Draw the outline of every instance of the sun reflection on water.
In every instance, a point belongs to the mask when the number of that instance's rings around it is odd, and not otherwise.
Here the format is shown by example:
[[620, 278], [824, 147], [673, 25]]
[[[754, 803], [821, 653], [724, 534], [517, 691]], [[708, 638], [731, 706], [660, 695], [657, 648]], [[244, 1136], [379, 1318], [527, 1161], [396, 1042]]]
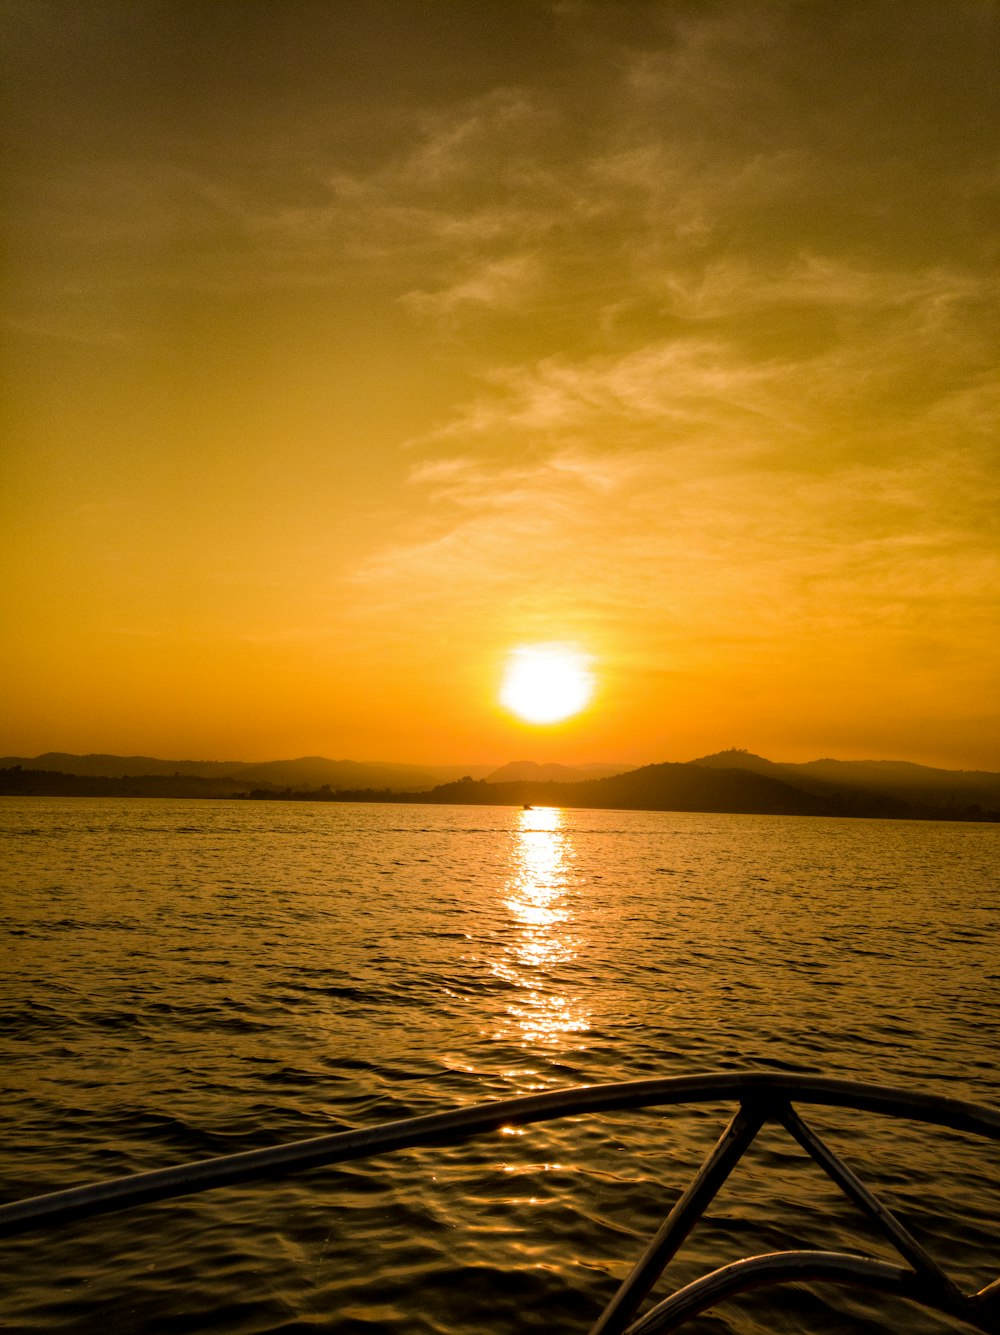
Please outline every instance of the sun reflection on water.
[[493, 1036], [507, 1038], [515, 1034], [522, 1043], [552, 1047], [563, 1043], [567, 1035], [583, 1033], [589, 1029], [589, 1014], [582, 1008], [579, 998], [565, 994], [565, 979], [559, 976], [562, 969], [573, 964], [577, 951], [571, 903], [572, 840], [564, 827], [564, 814], [559, 808], [540, 808], [518, 812], [511, 872], [504, 904], [510, 914], [510, 933], [505, 939], [502, 953], [491, 964], [494, 973], [514, 988], [505, 1014], [512, 1026]]

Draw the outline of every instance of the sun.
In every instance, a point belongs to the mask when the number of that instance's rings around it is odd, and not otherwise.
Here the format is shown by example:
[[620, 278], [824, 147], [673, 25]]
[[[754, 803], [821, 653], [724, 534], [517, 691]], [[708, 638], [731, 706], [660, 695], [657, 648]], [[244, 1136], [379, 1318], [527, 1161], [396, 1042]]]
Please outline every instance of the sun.
[[539, 724], [555, 723], [574, 715], [585, 707], [593, 694], [594, 680], [589, 668], [587, 656], [573, 647], [559, 644], [541, 644], [516, 648], [509, 655], [500, 692], [500, 701], [505, 707], [524, 721]]

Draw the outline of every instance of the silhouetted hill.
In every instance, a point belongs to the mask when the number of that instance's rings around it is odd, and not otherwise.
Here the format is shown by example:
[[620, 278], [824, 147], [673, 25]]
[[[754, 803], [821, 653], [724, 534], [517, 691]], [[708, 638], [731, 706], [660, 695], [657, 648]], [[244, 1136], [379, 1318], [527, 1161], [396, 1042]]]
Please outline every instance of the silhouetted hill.
[[1000, 774], [980, 771], [952, 771], [900, 761], [845, 761], [825, 759], [801, 763], [773, 762], [748, 752], [733, 749], [691, 761], [692, 765], [716, 769], [736, 769], [766, 775], [794, 785], [818, 796], [837, 797], [849, 803], [866, 802], [876, 798], [946, 812], [961, 811], [978, 806], [987, 811], [1000, 811]]
[[69, 774], [54, 770], [32, 770], [15, 766], [0, 769], [0, 794], [9, 796], [161, 797], [184, 798], [240, 798], [248, 796], [248, 785], [225, 776], [211, 777], [178, 774], [147, 774], [118, 776]]
[[726, 768], [736, 768], [776, 777], [782, 769], [781, 765], [742, 749], [730, 748], [730, 749], [694, 760], [688, 763], [696, 766], [721, 769]]
[[549, 781], [575, 783], [599, 777], [606, 777], [624, 772], [631, 767], [620, 765], [603, 765], [569, 766], [553, 763], [540, 764], [532, 761], [518, 761], [509, 763], [485, 776], [485, 781], [492, 784], [499, 783], [529, 781]]
[[151, 775], [206, 777], [233, 777], [240, 768], [240, 762], [189, 761], [183, 760], [175, 761], [143, 756], [121, 756], [106, 754], [77, 755], [68, 753], [48, 752], [33, 758], [10, 756], [0, 758], [0, 768], [19, 766], [38, 771], [56, 771], [66, 774], [111, 777]]
[[417, 791], [433, 786], [436, 776], [426, 769], [390, 763], [329, 760], [322, 757], [304, 757], [292, 760], [241, 764], [234, 773], [254, 786], [263, 783], [281, 787], [288, 786], [318, 787], [326, 785], [333, 789], [386, 788], [402, 791]]
[[441, 785], [422, 797], [424, 801], [467, 804], [521, 804], [599, 808], [725, 812], [755, 814], [840, 814], [831, 804], [780, 781], [734, 769], [718, 771], [681, 764], [666, 763], [647, 766], [611, 777], [567, 783], [553, 782], [478, 783], [473, 781]]
[[464, 765], [429, 766], [424, 767], [433, 777], [434, 783], [438, 784], [455, 781], [464, 777], [471, 777], [478, 780], [484, 778], [495, 768], [491, 765]]
[[[106, 754], [76, 755], [50, 752], [34, 758], [0, 757], [0, 768], [20, 767], [37, 771], [56, 771], [64, 774], [110, 778], [156, 776], [226, 779], [238, 781], [232, 791], [247, 791], [260, 786], [318, 788], [325, 784], [334, 789], [379, 788], [389, 787], [401, 791], [416, 791], [430, 788], [445, 776], [437, 769], [376, 762], [371, 763], [313, 757], [265, 762], [167, 760], [143, 756], [118, 756]], [[469, 773], [468, 769], [452, 767], [449, 777]], [[485, 773], [488, 767], [480, 767], [479, 773]]]
[[[822, 760], [800, 764], [776, 763], [744, 751], [731, 750], [684, 764], [661, 763], [596, 778], [581, 778], [577, 768], [520, 762], [492, 771], [486, 766], [464, 768], [463, 778], [433, 785], [433, 778], [443, 772], [453, 776], [459, 767], [427, 767], [326, 760], [320, 756], [264, 763], [165, 761], [145, 757], [77, 756], [49, 753], [34, 760], [0, 759], [0, 793], [26, 795], [81, 795], [211, 797], [335, 801], [409, 801], [437, 803], [543, 805], [575, 807], [933, 819], [1000, 820], [1000, 775], [986, 772], [948, 771], [903, 762]], [[534, 778], [497, 780], [513, 772]], [[554, 772], [573, 778], [541, 778]]]
[[861, 792], [878, 793], [935, 806], [965, 806], [971, 803], [1000, 808], [1000, 774], [980, 771], [952, 771], [900, 761], [842, 761], [831, 759], [822, 759], [790, 767], [800, 775], [797, 781], [825, 785], [839, 789], [850, 788]]

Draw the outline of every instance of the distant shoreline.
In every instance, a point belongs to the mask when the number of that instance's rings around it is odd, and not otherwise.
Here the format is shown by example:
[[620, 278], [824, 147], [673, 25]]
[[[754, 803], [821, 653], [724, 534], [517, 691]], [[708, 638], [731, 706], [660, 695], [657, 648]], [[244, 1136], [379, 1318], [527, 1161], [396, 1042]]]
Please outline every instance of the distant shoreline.
[[858, 791], [818, 794], [742, 769], [705, 769], [695, 765], [673, 764], [647, 767], [611, 778], [572, 783], [549, 781], [488, 782], [471, 778], [416, 792], [368, 788], [358, 789], [250, 787], [231, 779], [175, 775], [93, 776], [16, 767], [0, 771], [0, 796], [150, 798], [288, 802], [334, 802], [485, 806], [544, 806], [579, 809], [654, 810], [721, 814], [821, 816], [835, 818], [923, 820], [974, 823], [1000, 823], [1000, 811], [974, 804], [946, 806], [924, 804]]

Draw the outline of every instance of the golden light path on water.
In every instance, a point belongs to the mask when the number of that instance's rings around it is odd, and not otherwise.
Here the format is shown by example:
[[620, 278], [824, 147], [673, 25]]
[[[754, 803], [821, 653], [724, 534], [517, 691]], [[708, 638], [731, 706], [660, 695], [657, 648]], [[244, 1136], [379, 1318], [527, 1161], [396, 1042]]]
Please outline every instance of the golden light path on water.
[[[571, 839], [563, 826], [563, 812], [557, 808], [538, 808], [518, 812], [511, 874], [504, 903], [511, 915], [510, 934], [505, 952], [490, 964], [495, 975], [514, 987], [506, 1012], [514, 1034], [524, 1045], [550, 1047], [563, 1041], [567, 1034], [587, 1032], [591, 1018], [576, 997], [564, 995], [557, 981], [560, 967], [573, 963], [577, 953], [570, 896]], [[494, 1037], [511, 1037], [509, 1030]]]

